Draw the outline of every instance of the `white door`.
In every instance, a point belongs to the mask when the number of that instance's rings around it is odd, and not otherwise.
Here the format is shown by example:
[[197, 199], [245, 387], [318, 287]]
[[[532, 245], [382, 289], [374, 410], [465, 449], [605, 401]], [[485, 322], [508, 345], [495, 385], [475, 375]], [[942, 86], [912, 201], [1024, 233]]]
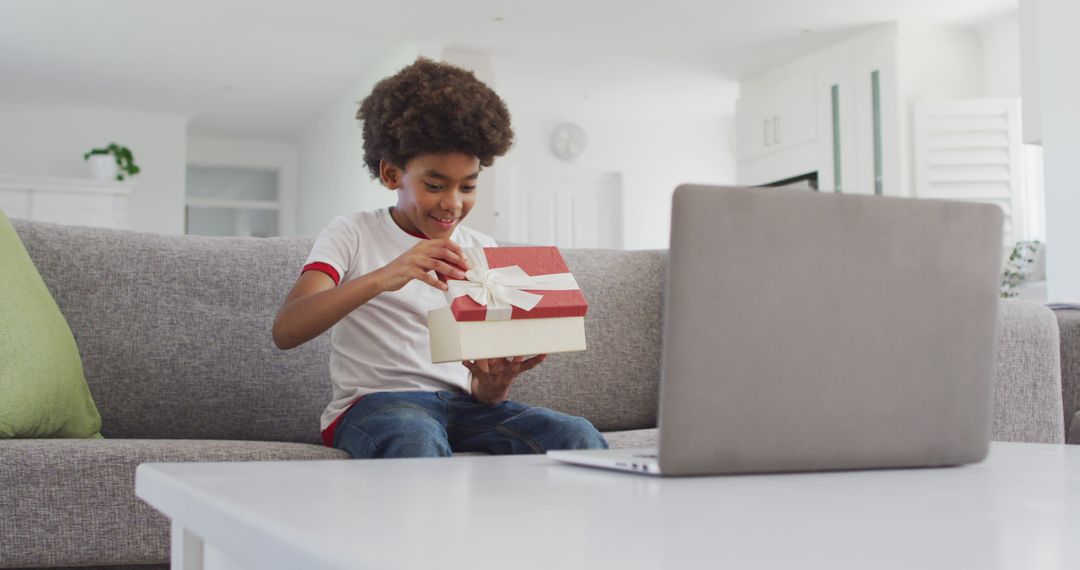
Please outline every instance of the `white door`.
[[621, 176], [615, 173], [583, 172], [553, 173], [549, 171], [514, 169], [509, 199], [504, 202], [507, 212], [499, 212], [500, 219], [509, 214], [509, 220], [502, 219], [500, 235], [501, 240], [538, 245], [553, 245], [566, 248], [622, 248], [622, 232], [623, 202]]

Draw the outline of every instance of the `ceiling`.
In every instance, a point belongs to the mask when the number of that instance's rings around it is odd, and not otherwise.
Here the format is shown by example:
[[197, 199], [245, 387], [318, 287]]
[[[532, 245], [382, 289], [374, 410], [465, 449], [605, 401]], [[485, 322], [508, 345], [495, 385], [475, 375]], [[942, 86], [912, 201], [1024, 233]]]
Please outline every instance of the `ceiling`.
[[607, 111], [630, 111], [658, 105], [683, 113], [729, 112], [736, 79], [887, 21], [907, 21], [948, 26], [973, 26], [1015, 10], [1018, 0], [547, 0], [540, 2], [496, 0], [403, 0], [379, 2], [340, 0], [3, 0], [0, 4], [0, 100], [129, 109], [188, 115], [195, 134], [288, 140], [296, 137], [311, 118], [361, 77], [365, 69], [402, 42], [492, 53], [498, 88], [513, 105], [573, 105]]

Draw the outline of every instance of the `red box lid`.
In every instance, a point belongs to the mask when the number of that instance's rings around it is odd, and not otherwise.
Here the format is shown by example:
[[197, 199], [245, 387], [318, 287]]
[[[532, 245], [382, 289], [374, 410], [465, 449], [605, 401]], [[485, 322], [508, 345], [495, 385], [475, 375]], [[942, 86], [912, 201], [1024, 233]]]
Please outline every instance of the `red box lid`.
[[[530, 276], [564, 273], [570, 273], [557, 247], [492, 247], [482, 249], [490, 269], [517, 265]], [[584, 316], [589, 306], [580, 290], [522, 290], [542, 296], [542, 300], [529, 312], [517, 307], [512, 308], [511, 319], [574, 317]], [[478, 303], [469, 296], [463, 295], [452, 300], [450, 304], [451, 310], [457, 321], [486, 321], [487, 307]], [[444, 282], [448, 280], [447, 275], [437, 274], [438, 278]]]

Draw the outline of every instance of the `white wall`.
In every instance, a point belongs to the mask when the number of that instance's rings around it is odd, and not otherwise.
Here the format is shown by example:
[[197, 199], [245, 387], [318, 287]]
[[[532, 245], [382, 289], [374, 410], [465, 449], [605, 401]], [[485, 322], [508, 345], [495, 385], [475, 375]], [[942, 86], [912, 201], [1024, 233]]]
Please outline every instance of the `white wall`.
[[1037, 12], [1039, 0], [1021, 0], [1018, 12], [1019, 33], [1021, 46], [1020, 50], [1021, 92], [1024, 119], [1023, 126], [1024, 142], [1028, 144], [1042, 144], [1042, 119], [1040, 111], [1041, 89], [1040, 69], [1041, 65], [1039, 54], [1040, 46], [1038, 16]]
[[1016, 11], [982, 24], [977, 30], [982, 53], [983, 95], [990, 98], [1012, 98], [1021, 96], [1019, 23]]
[[[669, 109], [660, 114], [645, 107], [635, 114], [609, 113], [594, 106], [550, 108], [531, 101], [507, 97], [501, 90], [490, 55], [409, 42], [396, 47], [381, 58], [379, 64], [363, 71], [358, 81], [314, 119], [298, 143], [299, 165], [297, 233], [315, 235], [337, 215], [389, 206], [396, 202], [396, 195], [370, 178], [362, 162], [362, 127], [354, 117], [359, 103], [377, 82], [413, 62], [418, 55], [441, 59], [472, 70], [504, 97], [510, 107], [516, 143], [507, 155], [496, 159], [495, 166], [482, 175], [483, 199], [465, 224], [503, 240], [512, 238], [501, 234], [495, 223], [496, 209], [508, 207], [512, 196], [512, 176], [515, 169], [544, 169], [553, 173], [586, 171], [622, 174], [624, 185], [624, 246], [628, 248], [666, 248], [669, 240], [670, 196], [677, 184], [688, 182], [735, 184], [735, 156], [731, 145], [736, 87], [733, 83], [728, 93], [709, 105], [714, 111], [706, 117]], [[589, 137], [588, 149], [573, 165], [560, 161], [548, 151], [548, 138], [552, 127], [569, 119], [585, 127]]]
[[[496, 235], [496, 218], [497, 188], [495, 181], [503, 161], [497, 157], [492, 167], [485, 168], [477, 182], [477, 200], [467, 219], [463, 222], [466, 226], [492, 236]], [[476, 77], [498, 93], [497, 80], [490, 53], [448, 48], [443, 50], [437, 59], [472, 71]]]
[[[516, 144], [507, 155], [498, 161], [499, 211], [512, 208], [513, 193], [511, 176], [514, 170], [543, 170], [553, 174], [582, 172], [622, 174], [623, 184], [623, 244], [626, 249], [667, 248], [669, 243], [671, 194], [677, 185], [689, 182], [719, 184], [734, 184], [736, 179], [736, 161], [731, 142], [733, 138], [735, 89], [731, 89], [730, 97], [715, 102], [716, 113], [710, 117], [673, 119], [662, 111], [645, 109], [638, 115], [605, 114], [594, 110], [538, 107], [509, 101], [516, 138]], [[578, 123], [586, 132], [588, 140], [585, 152], [572, 163], [562, 162], [551, 153], [548, 146], [551, 130], [558, 124], [567, 121]], [[495, 234], [498, 239], [509, 240], [512, 236]]]
[[92, 148], [105, 146], [113, 142], [130, 148], [141, 173], [131, 179], [135, 186], [130, 196], [128, 217], [130, 230], [175, 234], [183, 233], [183, 223], [186, 163], [186, 132], [188, 117], [168, 114], [86, 108], [73, 106], [43, 106], [0, 102], [0, 173], [20, 175], [90, 178], [90, 170], [82, 155]]
[[898, 29], [898, 74], [900, 142], [901, 150], [901, 183], [904, 196], [914, 196], [913, 107], [918, 100], [962, 99], [982, 97], [984, 92], [983, 55], [979, 34], [975, 30], [958, 28], [929, 27], [924, 25], [901, 22]]
[[[1020, 18], [1017, 10], [981, 24], [977, 29], [982, 50], [983, 68], [983, 96], [987, 98], [1021, 98], [1021, 114], [1022, 128], [1025, 132], [1030, 128], [1029, 121], [1038, 121], [1035, 111], [1037, 106], [1024, 106], [1021, 69]], [[1023, 152], [1023, 163], [1024, 220], [1020, 226], [1024, 231], [1017, 238], [1027, 240], [1038, 240], [1045, 243], [1045, 193], [1043, 187], [1042, 148], [1036, 145], [1025, 145]]]
[[294, 143], [283, 141], [269, 141], [245, 139], [233, 139], [206, 137], [189, 137], [187, 141], [187, 165], [233, 167], [272, 170], [278, 173], [279, 195], [282, 205], [279, 227], [281, 235], [297, 235], [297, 192], [299, 151]]
[[419, 52], [417, 46], [410, 42], [396, 47], [379, 60], [378, 64], [365, 70], [357, 70], [360, 79], [316, 116], [301, 136], [298, 145], [300, 160], [296, 232], [302, 235], [316, 235], [336, 217], [344, 214], [381, 208], [396, 204], [396, 194], [371, 178], [363, 162], [362, 126], [355, 118], [360, 103], [379, 80], [391, 75], [414, 61]]
[[[1047, 253], [1047, 296], [1049, 301], [1066, 301], [1080, 303], [1080, 225], [1076, 221], [1080, 213], [1080, 127], [1080, 77], [1077, 73], [1077, 56], [1080, 52], [1080, 37], [1076, 30], [1076, 23], [1080, 21], [1080, 3], [1075, 0], [1023, 0], [1021, 11], [1035, 6], [1035, 33], [1025, 37], [1024, 51], [1034, 48], [1038, 85], [1038, 101], [1045, 166]], [[1027, 43], [1029, 37], [1036, 43], [1032, 46]], [[1027, 56], [1022, 54], [1022, 60], [1027, 64]], [[1024, 72], [1025, 81], [1032, 76]]]

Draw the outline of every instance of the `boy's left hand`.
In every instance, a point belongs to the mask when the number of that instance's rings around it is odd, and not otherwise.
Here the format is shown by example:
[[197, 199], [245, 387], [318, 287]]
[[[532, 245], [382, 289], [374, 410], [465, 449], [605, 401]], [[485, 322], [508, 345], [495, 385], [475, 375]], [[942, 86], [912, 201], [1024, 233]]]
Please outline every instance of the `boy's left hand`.
[[472, 372], [472, 395], [476, 400], [489, 405], [497, 404], [507, 399], [510, 387], [513, 381], [519, 374], [533, 368], [546, 359], [546, 353], [527, 359], [523, 357], [484, 359], [473, 361], [462, 361], [463, 365]]

